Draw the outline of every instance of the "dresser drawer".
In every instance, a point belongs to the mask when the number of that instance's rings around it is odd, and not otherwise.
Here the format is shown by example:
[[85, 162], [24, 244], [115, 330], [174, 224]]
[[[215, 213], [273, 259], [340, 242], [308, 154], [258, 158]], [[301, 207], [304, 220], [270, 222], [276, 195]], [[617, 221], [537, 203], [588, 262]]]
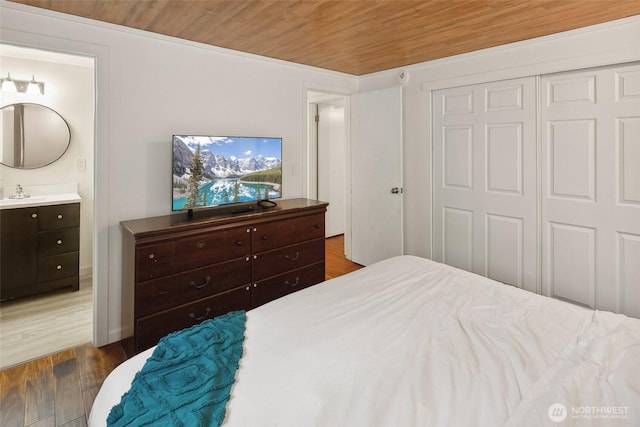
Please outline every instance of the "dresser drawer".
[[66, 204], [46, 206], [42, 206], [38, 208], [38, 220], [39, 230], [49, 230], [73, 227], [78, 227], [80, 223], [80, 203], [73, 203], [71, 204]]
[[252, 243], [251, 238], [251, 227], [241, 227], [228, 230], [226, 238], [225, 250], [226, 260], [247, 256], [250, 255], [252, 251], [251, 246]]
[[248, 255], [251, 253], [250, 228], [241, 227], [225, 231], [218, 231], [199, 234], [191, 237], [178, 239], [174, 242], [175, 270], [179, 271], [211, 264]]
[[197, 300], [241, 286], [249, 284], [251, 280], [251, 272], [249, 267], [250, 256], [187, 272], [168, 276], [144, 282], [136, 286], [136, 293], [135, 312], [136, 318], [145, 316], [192, 301]]
[[173, 242], [166, 242], [164, 243], [138, 246], [135, 251], [135, 281], [138, 283], [171, 274], [174, 270], [174, 247]]
[[38, 251], [40, 256], [44, 256], [72, 252], [79, 251], [79, 228], [75, 227], [49, 231], [39, 232], [38, 235]]
[[252, 285], [252, 295], [251, 293], [252, 308], [254, 308], [278, 298], [305, 288], [323, 281], [325, 277], [325, 262], [320, 262], [310, 266], [258, 282]]
[[224, 314], [230, 311], [246, 309], [250, 308], [250, 289], [248, 285], [233, 290], [188, 304], [147, 317], [137, 319], [135, 325], [135, 344], [136, 352], [142, 351], [156, 344], [165, 335], [171, 332], [190, 327], [205, 320]]
[[324, 261], [325, 253], [325, 240], [322, 238], [307, 242], [257, 254], [253, 256], [253, 280], [254, 282], [284, 273], [288, 271], [301, 268], [308, 265]]
[[60, 279], [79, 275], [79, 252], [71, 252], [73, 253], [68, 253], [43, 257], [39, 257], [38, 268], [38, 282], [42, 282]]
[[225, 254], [226, 232], [220, 231], [201, 234], [186, 238], [177, 239], [174, 243], [174, 251], [175, 261], [174, 266], [177, 271], [198, 267], [218, 262], [225, 261]]
[[255, 226], [253, 230], [253, 252], [256, 253], [316, 238], [324, 238], [325, 232], [325, 225], [324, 214], [319, 214], [295, 218], [290, 220], [273, 222]]
[[311, 215], [307, 217], [307, 221], [305, 233], [307, 237], [305, 239], [325, 238], [325, 213], [321, 214]]

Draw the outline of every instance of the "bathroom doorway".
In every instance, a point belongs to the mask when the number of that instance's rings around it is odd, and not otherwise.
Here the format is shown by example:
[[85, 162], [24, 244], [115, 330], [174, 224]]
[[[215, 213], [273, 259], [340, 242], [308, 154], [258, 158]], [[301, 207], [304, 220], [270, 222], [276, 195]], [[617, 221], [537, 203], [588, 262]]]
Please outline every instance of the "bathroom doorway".
[[309, 198], [325, 201], [329, 203], [326, 216], [326, 238], [345, 234], [345, 242], [348, 241], [347, 232], [347, 213], [348, 205], [347, 194], [348, 184], [347, 180], [348, 150], [348, 116], [346, 112], [348, 108], [348, 97], [342, 94], [314, 91], [309, 90], [307, 94], [308, 112], [308, 156], [307, 193]]
[[0, 303], [0, 369], [92, 341], [94, 336], [93, 269], [94, 223], [95, 77], [95, 58], [68, 54], [0, 43], [0, 77], [6, 78], [9, 73], [13, 80], [35, 80], [44, 83], [42, 93], [37, 94], [0, 92], [0, 107], [18, 103], [33, 103], [43, 105], [57, 112], [68, 123], [71, 137], [69, 147], [59, 159], [49, 165], [33, 169], [13, 168], [0, 164], [0, 182], [5, 198], [13, 194], [18, 183], [28, 193], [30, 189], [48, 189], [72, 186], [81, 197], [79, 258], [80, 291], [62, 290]]

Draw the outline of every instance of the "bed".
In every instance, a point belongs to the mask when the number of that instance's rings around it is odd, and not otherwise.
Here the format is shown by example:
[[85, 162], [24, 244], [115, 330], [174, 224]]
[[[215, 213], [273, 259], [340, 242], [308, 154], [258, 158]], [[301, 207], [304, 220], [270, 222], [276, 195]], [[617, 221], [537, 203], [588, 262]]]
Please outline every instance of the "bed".
[[[247, 312], [242, 355], [226, 408], [223, 426], [498, 426], [591, 425], [640, 426], [640, 320], [617, 314], [588, 309], [532, 293], [413, 255], [392, 258], [300, 291]], [[106, 378], [94, 402], [88, 424], [93, 427], [104, 426], [109, 411], [118, 402], [153, 350], [149, 349], [122, 363]]]

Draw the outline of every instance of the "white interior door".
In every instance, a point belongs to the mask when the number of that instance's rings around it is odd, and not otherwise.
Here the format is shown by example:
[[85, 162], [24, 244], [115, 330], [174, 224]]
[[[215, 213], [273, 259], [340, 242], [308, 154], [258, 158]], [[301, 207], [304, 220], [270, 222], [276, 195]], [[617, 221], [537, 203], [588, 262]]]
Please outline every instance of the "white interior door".
[[541, 80], [542, 206], [543, 292], [547, 295], [566, 299], [595, 308], [620, 312], [640, 318], [640, 64], [631, 65], [579, 71], [544, 76]]
[[537, 244], [536, 103], [536, 78], [528, 78], [439, 90], [433, 93], [433, 256], [435, 260], [535, 292], [538, 286]]
[[351, 260], [364, 266], [403, 253], [402, 201], [402, 89], [397, 87], [352, 95], [351, 100], [351, 238]]

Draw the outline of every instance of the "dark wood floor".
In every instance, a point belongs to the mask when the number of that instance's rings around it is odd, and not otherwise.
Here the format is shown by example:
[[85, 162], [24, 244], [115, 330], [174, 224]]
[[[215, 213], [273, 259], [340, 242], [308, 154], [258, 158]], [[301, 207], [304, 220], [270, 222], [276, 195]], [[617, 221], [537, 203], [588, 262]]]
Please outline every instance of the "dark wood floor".
[[[63, 426], [68, 427], [85, 426], [95, 397], [105, 377], [118, 365], [127, 359], [120, 341], [97, 349], [89, 344], [73, 348], [4, 370], [0, 372], [0, 427], [54, 427]], [[326, 279], [334, 278], [362, 267], [345, 259], [343, 251], [343, 235], [327, 239], [326, 250]]]

